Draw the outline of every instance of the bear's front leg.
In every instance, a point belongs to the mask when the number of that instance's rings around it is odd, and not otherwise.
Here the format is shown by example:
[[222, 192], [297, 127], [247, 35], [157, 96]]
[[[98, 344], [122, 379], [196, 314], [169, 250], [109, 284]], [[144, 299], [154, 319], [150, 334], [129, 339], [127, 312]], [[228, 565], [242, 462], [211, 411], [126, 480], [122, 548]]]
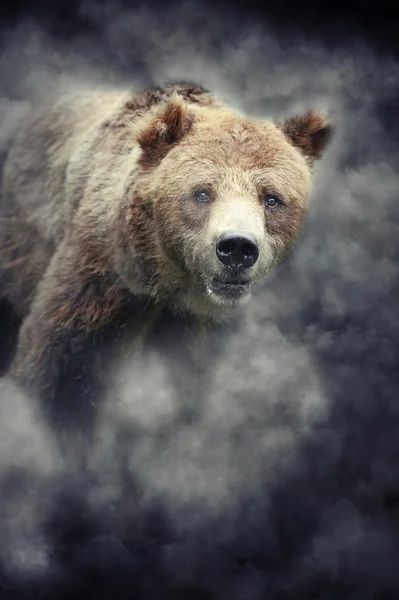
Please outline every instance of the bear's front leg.
[[96, 406], [100, 392], [100, 369], [95, 373], [96, 364], [112, 346], [113, 342], [120, 332], [120, 320], [126, 306], [127, 292], [117, 285], [116, 278], [91, 264], [65, 243], [57, 251], [38, 287], [30, 312], [23, 322], [20, 332], [17, 349], [11, 369], [12, 376], [38, 398], [46, 418], [57, 433], [68, 431], [81, 431], [85, 437], [90, 437], [95, 422]]

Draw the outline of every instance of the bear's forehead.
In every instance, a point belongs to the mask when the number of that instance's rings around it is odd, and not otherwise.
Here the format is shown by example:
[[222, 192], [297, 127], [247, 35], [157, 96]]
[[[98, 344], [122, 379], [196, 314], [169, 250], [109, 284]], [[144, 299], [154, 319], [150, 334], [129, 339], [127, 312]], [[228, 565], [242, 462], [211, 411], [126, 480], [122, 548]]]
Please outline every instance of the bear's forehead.
[[209, 117], [195, 121], [190, 131], [166, 156], [159, 168], [156, 180], [175, 194], [184, 194], [190, 188], [206, 185], [212, 185], [225, 194], [245, 192], [251, 194], [256, 193], [256, 189], [269, 188], [293, 201], [307, 197], [310, 185], [310, 170], [305, 160], [297, 149], [293, 147], [274, 123], [269, 122], [261, 123], [215, 113]]
[[192, 134], [187, 141], [197, 160], [204, 158], [211, 159], [217, 163], [227, 166], [248, 169], [278, 168], [288, 164], [293, 168], [298, 167], [301, 171], [305, 162], [296, 149], [292, 147], [280, 130], [272, 123], [262, 123], [236, 118], [221, 116], [221, 117], [199, 122], [193, 130]]

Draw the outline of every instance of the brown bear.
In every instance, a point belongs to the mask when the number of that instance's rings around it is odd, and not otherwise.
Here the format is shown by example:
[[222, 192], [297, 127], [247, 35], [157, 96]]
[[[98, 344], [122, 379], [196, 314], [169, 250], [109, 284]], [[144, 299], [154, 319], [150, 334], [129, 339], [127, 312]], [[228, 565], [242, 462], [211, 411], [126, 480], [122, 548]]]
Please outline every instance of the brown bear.
[[279, 122], [262, 122], [240, 115], [199, 85], [173, 84], [136, 93], [118, 89], [82, 90], [49, 99], [31, 112], [18, 129], [5, 160], [2, 179], [0, 233], [0, 295], [12, 304], [23, 320], [11, 372], [21, 382], [43, 398], [65, 396], [65, 403], [72, 403], [71, 381], [81, 381], [89, 366], [86, 355], [79, 354], [88, 342], [93, 348], [102, 337], [118, 335], [130, 321], [137, 336], [141, 325], [152, 312], [163, 307], [204, 324], [222, 321], [249, 297], [253, 285], [261, 282], [292, 247], [308, 209], [313, 165], [330, 139], [331, 125], [325, 115], [311, 112]]

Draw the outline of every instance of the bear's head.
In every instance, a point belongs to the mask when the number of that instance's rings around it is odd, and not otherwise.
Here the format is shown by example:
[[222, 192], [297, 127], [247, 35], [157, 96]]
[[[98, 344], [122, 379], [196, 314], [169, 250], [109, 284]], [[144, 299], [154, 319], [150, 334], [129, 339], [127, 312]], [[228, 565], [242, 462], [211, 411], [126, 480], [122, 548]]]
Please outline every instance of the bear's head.
[[[140, 147], [139, 176], [136, 191], [141, 207], [146, 206], [145, 219], [151, 219], [151, 225], [145, 227], [148, 236], [153, 232], [153, 245], [150, 252], [157, 262], [156, 274], [151, 274], [159, 295], [170, 295], [174, 303], [196, 312], [222, 319], [227, 310], [249, 297], [252, 285], [262, 282], [270, 271], [289, 251], [297, 237], [308, 208], [313, 164], [321, 156], [331, 135], [331, 127], [326, 115], [311, 112], [290, 118], [280, 123], [258, 121], [242, 117], [219, 103], [192, 104], [177, 94], [149, 112], [139, 125], [136, 134]], [[144, 251], [149, 253], [147, 240]]]

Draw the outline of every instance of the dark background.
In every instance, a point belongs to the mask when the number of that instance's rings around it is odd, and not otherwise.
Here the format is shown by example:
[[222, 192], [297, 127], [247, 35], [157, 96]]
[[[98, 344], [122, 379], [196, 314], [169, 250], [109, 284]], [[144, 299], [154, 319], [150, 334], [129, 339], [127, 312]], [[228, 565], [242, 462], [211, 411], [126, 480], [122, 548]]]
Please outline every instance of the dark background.
[[[398, 52], [398, 6], [394, 0], [384, 0], [377, 2], [365, 0], [321, 4], [307, 1], [298, 3], [282, 2], [258, 2], [237, 0], [233, 2], [211, 1], [203, 0], [204, 18], [206, 22], [206, 6], [217, 6], [229, 16], [233, 15], [239, 19], [249, 20], [266, 18], [278, 29], [285, 33], [303, 31], [311, 38], [319, 37], [332, 44], [346, 43], [353, 37], [360, 36], [383, 52]], [[14, 25], [22, 18], [32, 17], [58, 36], [71, 36], [79, 30], [90, 30], [94, 25], [79, 15], [80, 2], [76, 0], [54, 0], [50, 2], [30, 0], [11, 2], [4, 2], [1, 8], [1, 26], [6, 27]], [[114, 5], [134, 8], [141, 4], [135, 0], [121, 0]], [[166, 2], [162, 3], [150, 0], [144, 4], [156, 8], [174, 4]], [[98, 0], [97, 6], [105, 5], [104, 0]]]
[[[93, 482], [84, 473], [52, 482], [50, 507], [41, 529], [50, 550], [51, 568], [44, 574], [23, 568], [23, 557], [19, 571], [0, 564], [0, 598], [74, 599], [167, 598], [246, 600], [274, 599], [326, 599], [393, 600], [399, 597], [399, 320], [388, 323], [378, 317], [382, 305], [395, 312], [399, 298], [397, 284], [387, 293], [382, 289], [370, 296], [367, 285], [360, 282], [356, 291], [365, 301], [361, 308], [347, 308], [344, 314], [331, 316], [315, 297], [303, 306], [299, 320], [278, 323], [284, 332], [304, 338], [306, 327], [312, 323], [320, 333], [327, 333], [334, 342], [316, 351], [325, 376], [325, 384], [333, 407], [328, 424], [317, 429], [312, 439], [301, 446], [303, 468], [274, 489], [269, 505], [263, 503], [262, 491], [242, 502], [241, 515], [233, 526], [226, 520], [227, 536], [221, 524], [196, 531], [188, 539], [180, 537], [161, 505], [142, 508], [137, 485], [127, 473], [124, 493], [138, 504], [135, 518], [95, 511], [86, 499]], [[218, 10], [228, 12], [234, 27], [267, 19], [268, 25], [288, 46], [299, 36], [322, 43], [325, 48], [350, 48], [353, 40], [365, 41], [377, 56], [397, 56], [399, 51], [399, 8], [395, 1], [353, 1], [321, 6], [321, 2], [269, 3], [238, 2], [218, 4]], [[80, 14], [78, 1], [9, 2], [1, 7], [0, 28], [8, 34], [22, 19], [35, 21], [55, 38], [72, 43], [76, 34], [96, 35], [98, 23]], [[48, 496], [47, 483], [39, 484], [28, 470], [11, 469], [1, 478], [1, 522], [13, 521], [12, 507], [34, 487], [38, 495]], [[376, 116], [393, 148], [397, 152], [399, 90], [377, 103]], [[391, 259], [399, 259], [399, 243], [394, 234], [386, 234]], [[204, 1], [197, 25], [206, 26], [208, 4]], [[318, 563], [310, 549], [316, 532], [319, 536]], [[378, 76], [370, 71], [370, 84], [378, 101]], [[9, 314], [0, 324], [3, 331], [10, 327]], [[340, 544], [336, 540], [334, 524], [340, 523]], [[390, 215], [391, 222], [399, 222], [398, 210]], [[134, 7], [133, 1], [114, 5]], [[323, 286], [323, 280], [314, 283], [318, 290]], [[361, 533], [354, 524], [362, 522]]]

